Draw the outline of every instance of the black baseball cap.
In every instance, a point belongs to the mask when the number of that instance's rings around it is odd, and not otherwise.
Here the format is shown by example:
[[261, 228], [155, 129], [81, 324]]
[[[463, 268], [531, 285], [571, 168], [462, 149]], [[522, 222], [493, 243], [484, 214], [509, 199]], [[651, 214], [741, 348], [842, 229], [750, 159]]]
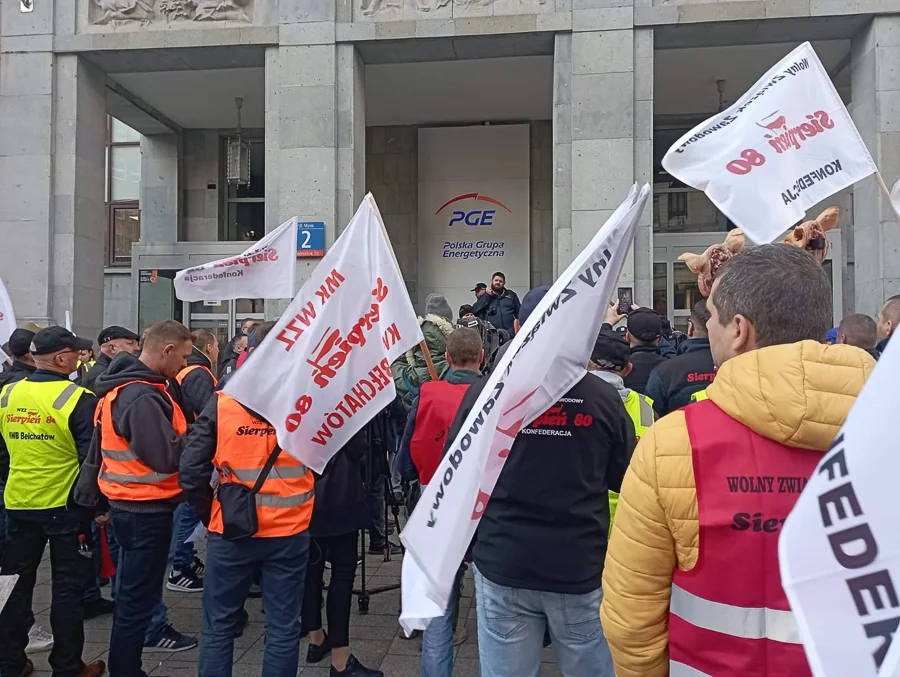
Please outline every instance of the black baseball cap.
[[17, 328], [12, 333], [8, 343], [9, 351], [12, 357], [23, 357], [31, 351], [31, 345], [36, 333], [29, 330], [21, 328]]
[[31, 345], [31, 352], [37, 355], [51, 354], [68, 349], [77, 351], [91, 349], [94, 344], [89, 339], [79, 338], [62, 326], [53, 326], [41, 330], [34, 335]]
[[137, 334], [121, 326], [113, 325], [102, 330], [98, 337], [97, 343], [101, 346], [110, 341], [118, 339], [125, 339], [138, 340], [141, 338]]
[[474, 288], [469, 291], [476, 292], [487, 289], [487, 285], [484, 283], [477, 283]]
[[599, 334], [591, 354], [591, 360], [596, 363], [602, 361], [611, 365], [617, 370], [626, 368], [630, 361], [630, 347], [621, 334], [613, 330], [603, 329]]
[[641, 307], [629, 314], [627, 320], [627, 328], [629, 333], [636, 338], [642, 341], [652, 341], [661, 337], [662, 331], [662, 323], [661, 318], [656, 312], [649, 308]]

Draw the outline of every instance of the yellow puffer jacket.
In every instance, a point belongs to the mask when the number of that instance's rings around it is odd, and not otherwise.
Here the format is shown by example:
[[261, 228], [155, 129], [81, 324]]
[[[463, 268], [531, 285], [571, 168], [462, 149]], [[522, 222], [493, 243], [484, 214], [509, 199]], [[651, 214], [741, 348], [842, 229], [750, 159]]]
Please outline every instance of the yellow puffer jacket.
[[[639, 442], [623, 483], [603, 576], [602, 624], [613, 655], [617, 677], [665, 677], [669, 674], [668, 653], [668, 611], [673, 570], [690, 571], [698, 558], [698, 510], [689, 438], [683, 412], [676, 411], [657, 422]], [[857, 347], [804, 342], [760, 349], [726, 361], [707, 391], [709, 398], [729, 415], [765, 437], [790, 446], [824, 451], [829, 447], [875, 364], [873, 358]]]

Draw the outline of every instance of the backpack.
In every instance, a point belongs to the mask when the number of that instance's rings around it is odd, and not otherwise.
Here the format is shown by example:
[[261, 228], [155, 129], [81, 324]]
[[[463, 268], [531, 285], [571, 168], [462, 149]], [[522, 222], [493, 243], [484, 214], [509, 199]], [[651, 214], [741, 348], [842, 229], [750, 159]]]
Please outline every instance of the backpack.
[[500, 331], [489, 322], [473, 316], [467, 316], [456, 321], [458, 326], [476, 330], [482, 338], [484, 353], [484, 363], [482, 367], [482, 373], [487, 374], [492, 369], [497, 352], [502, 344], [501, 335]]

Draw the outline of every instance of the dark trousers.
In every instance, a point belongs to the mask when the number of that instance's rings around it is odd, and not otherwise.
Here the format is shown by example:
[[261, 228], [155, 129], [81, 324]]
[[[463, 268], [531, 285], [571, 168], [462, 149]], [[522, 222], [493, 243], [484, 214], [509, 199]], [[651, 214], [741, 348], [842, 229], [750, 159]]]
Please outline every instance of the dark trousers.
[[18, 677], [25, 667], [32, 602], [37, 573], [46, 545], [50, 544], [52, 591], [50, 622], [55, 643], [48, 660], [55, 677], [76, 677], [83, 667], [82, 652], [84, 643], [82, 598], [84, 581], [88, 572], [93, 566], [91, 559], [79, 554], [79, 534], [87, 528], [86, 524], [29, 520], [16, 517], [14, 512], [7, 512], [6, 527], [7, 533], [2, 570], [3, 575], [18, 575], [19, 579], [0, 616], [0, 677]]
[[349, 647], [349, 626], [352, 594], [358, 559], [358, 542], [357, 531], [347, 534], [329, 537], [314, 537], [311, 543], [302, 614], [302, 626], [305, 633], [323, 628], [321, 611], [325, 562], [331, 562], [331, 573], [326, 608], [328, 627], [329, 642], [332, 647]]
[[202, 642], [199, 666], [199, 677], [231, 677], [235, 636], [252, 579], [256, 571], [262, 570], [262, 601], [266, 616], [266, 632], [262, 671], [262, 677], [295, 677], [299, 662], [300, 616], [310, 542], [307, 531], [289, 537], [251, 538], [236, 541], [226, 541], [216, 534], [209, 534], [204, 576]]
[[172, 513], [134, 513], [113, 509], [111, 513], [113, 525], [120, 548], [119, 568], [117, 572], [118, 584], [116, 607], [111, 634], [108, 664], [110, 677], [139, 677], [143, 676], [141, 659], [146, 633], [153, 613], [160, 603], [173, 525]]
[[372, 477], [372, 483], [368, 488], [368, 499], [372, 521], [372, 526], [369, 539], [370, 544], [381, 548], [384, 544], [386, 536], [385, 517], [385, 475], [380, 475], [376, 477]]

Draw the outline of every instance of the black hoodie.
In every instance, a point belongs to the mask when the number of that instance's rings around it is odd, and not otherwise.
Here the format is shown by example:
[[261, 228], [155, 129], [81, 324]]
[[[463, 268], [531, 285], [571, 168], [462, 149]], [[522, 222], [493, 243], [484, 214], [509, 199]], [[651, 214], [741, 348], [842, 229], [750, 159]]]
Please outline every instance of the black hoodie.
[[[140, 461], [156, 472], [169, 474], [178, 472], [183, 446], [183, 438], [176, 433], [172, 425], [173, 407], [173, 400], [148, 382], [166, 385], [167, 379], [147, 366], [136, 357], [124, 352], [117, 355], [111, 362], [105, 373], [98, 378], [95, 384], [95, 393], [102, 398], [114, 388], [137, 381], [144, 381], [149, 383], [135, 383], [120, 390], [111, 410], [112, 422], [115, 431], [129, 442], [130, 447]], [[180, 497], [171, 500], [153, 501], [110, 501], [111, 507], [131, 512], [155, 512], [172, 511], [180, 501]]]
[[187, 360], [188, 367], [193, 366], [206, 367], [199, 369], [193, 369], [183, 379], [180, 385], [184, 407], [189, 410], [193, 418], [197, 418], [213, 396], [216, 384], [211, 371], [212, 366], [208, 357], [195, 346]]
[[80, 380], [80, 385], [93, 392], [97, 380], [108, 368], [111, 362], [111, 358], [104, 353], [100, 352], [96, 359], [95, 363], [84, 375]]

